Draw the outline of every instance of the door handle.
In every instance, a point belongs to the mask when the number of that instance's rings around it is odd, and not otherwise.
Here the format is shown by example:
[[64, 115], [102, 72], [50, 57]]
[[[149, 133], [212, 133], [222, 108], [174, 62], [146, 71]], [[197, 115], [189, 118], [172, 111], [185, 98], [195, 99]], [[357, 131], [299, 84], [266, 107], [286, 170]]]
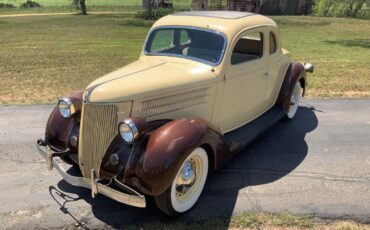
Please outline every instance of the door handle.
[[270, 77], [269, 76], [267, 72], [265, 74], [264, 72], [263, 79], [266, 80]]

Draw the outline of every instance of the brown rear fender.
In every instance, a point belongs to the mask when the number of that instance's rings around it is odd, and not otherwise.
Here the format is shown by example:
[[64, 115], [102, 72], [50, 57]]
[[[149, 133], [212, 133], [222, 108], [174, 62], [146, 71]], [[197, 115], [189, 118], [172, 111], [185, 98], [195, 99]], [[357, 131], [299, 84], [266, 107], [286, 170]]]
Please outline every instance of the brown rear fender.
[[[70, 118], [63, 118], [59, 112], [57, 105], [52, 111], [47, 122], [45, 133], [45, 139], [47, 143], [56, 147], [63, 148], [69, 148], [69, 138], [71, 134], [78, 135], [79, 129], [78, 130], [80, 120], [82, 104], [82, 100], [83, 90], [75, 93], [68, 97], [74, 105], [76, 111], [74, 115]], [[78, 149], [71, 148], [72, 151], [76, 152]]]
[[276, 105], [282, 106], [284, 110], [288, 111], [290, 106], [290, 99], [294, 89], [295, 84], [299, 81], [303, 89], [302, 97], [303, 95], [304, 97], [307, 85], [306, 76], [306, 72], [304, 66], [300, 63], [291, 63], [288, 68], [285, 75], [279, 94], [278, 98], [276, 102]]

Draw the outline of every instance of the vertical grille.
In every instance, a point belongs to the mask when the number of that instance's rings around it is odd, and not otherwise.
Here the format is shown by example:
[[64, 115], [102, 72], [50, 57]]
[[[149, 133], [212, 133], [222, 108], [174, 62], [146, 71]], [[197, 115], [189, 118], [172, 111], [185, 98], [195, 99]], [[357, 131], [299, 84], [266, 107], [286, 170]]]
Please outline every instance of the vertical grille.
[[110, 104], [84, 104], [81, 129], [80, 136], [80, 144], [79, 148], [80, 160], [83, 165], [83, 169], [85, 177], [91, 177], [91, 169], [95, 169], [98, 174], [99, 174], [100, 165], [103, 157], [107, 149], [114, 138], [117, 134], [117, 112], [118, 108], [114, 105]]

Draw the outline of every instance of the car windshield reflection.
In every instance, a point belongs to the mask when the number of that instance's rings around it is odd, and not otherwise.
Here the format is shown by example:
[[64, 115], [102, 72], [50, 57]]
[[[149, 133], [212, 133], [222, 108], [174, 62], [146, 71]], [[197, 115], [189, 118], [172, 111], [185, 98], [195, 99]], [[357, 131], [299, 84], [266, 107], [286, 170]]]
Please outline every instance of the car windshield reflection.
[[215, 31], [202, 29], [182, 27], [162, 27], [151, 32], [147, 40], [145, 48], [145, 54], [150, 55], [175, 56], [194, 60], [208, 64], [213, 66], [217, 65], [221, 62], [226, 42], [225, 37]]

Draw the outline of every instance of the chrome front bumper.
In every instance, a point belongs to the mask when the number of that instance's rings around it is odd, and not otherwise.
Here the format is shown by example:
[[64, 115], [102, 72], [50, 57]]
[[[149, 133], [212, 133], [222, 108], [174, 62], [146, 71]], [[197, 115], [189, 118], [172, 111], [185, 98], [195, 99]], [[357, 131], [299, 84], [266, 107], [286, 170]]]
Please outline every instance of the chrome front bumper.
[[114, 181], [119, 187], [123, 187], [127, 190], [133, 194], [128, 194], [114, 189], [103, 184], [99, 183], [99, 179], [95, 177], [95, 172], [93, 168], [91, 175], [92, 178], [90, 179], [82, 177], [70, 175], [67, 170], [72, 166], [66, 163], [58, 156], [54, 156], [58, 152], [53, 152], [50, 147], [37, 144], [37, 148], [39, 153], [45, 158], [47, 162], [48, 168], [50, 170], [54, 167], [59, 173], [65, 181], [72, 185], [91, 189], [92, 197], [94, 197], [98, 194], [101, 194], [121, 203], [137, 207], [146, 207], [145, 197], [134, 190], [124, 185], [115, 179]]

